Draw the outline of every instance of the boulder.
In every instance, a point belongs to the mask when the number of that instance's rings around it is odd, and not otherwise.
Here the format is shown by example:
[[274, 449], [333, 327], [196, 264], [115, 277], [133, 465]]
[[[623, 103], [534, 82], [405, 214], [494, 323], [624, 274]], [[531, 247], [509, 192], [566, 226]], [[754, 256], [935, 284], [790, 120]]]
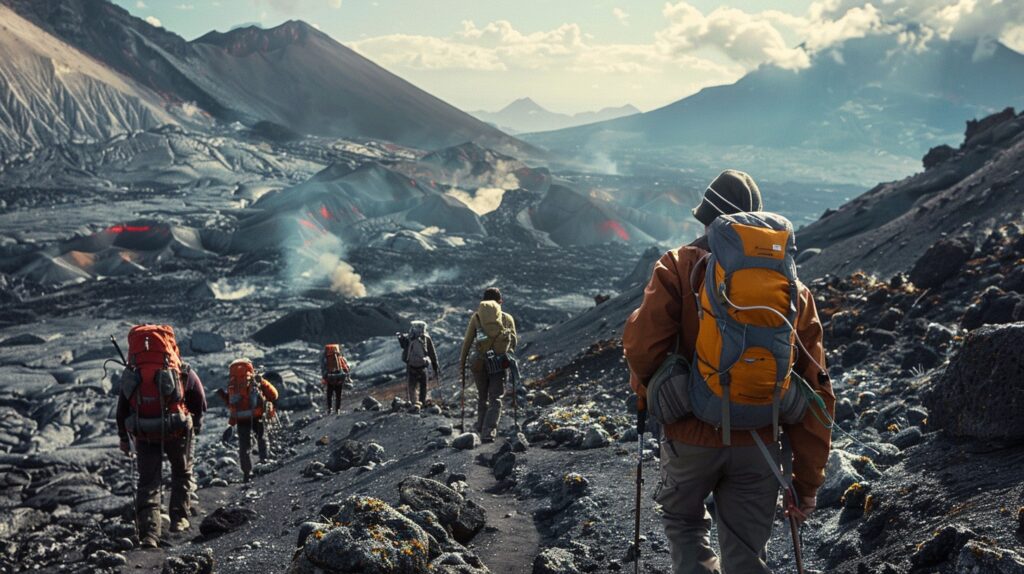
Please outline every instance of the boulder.
[[326, 464], [327, 468], [334, 472], [342, 472], [363, 464], [368, 452], [368, 448], [366, 444], [356, 440], [350, 439], [344, 439], [340, 443], [331, 453], [330, 461]]
[[431, 574], [489, 574], [490, 570], [486, 567], [476, 555], [463, 552], [446, 552], [431, 561], [429, 567]]
[[1024, 442], [1024, 417], [1019, 416], [1024, 408], [1024, 347], [1020, 343], [1024, 338], [1024, 323], [981, 327], [967, 336], [961, 349], [951, 360], [943, 375], [928, 388], [922, 399], [929, 413], [929, 425], [940, 428], [955, 436], [1015, 442]]
[[857, 467], [859, 464], [863, 464], [862, 458], [841, 450], [832, 450], [829, 455], [825, 471], [825, 481], [819, 490], [817, 505], [822, 508], [839, 506], [843, 495], [851, 485], [858, 483], [868, 478], [861, 474]]
[[364, 410], [371, 411], [377, 411], [381, 410], [382, 405], [378, 400], [371, 396], [367, 396], [362, 399], [361, 406]]
[[995, 547], [987, 543], [977, 540], [972, 540], [964, 545], [961, 549], [956, 564], [956, 572], [961, 572], [975, 574], [1024, 574], [1024, 557], [1017, 553], [1007, 549]]
[[568, 550], [561, 548], [548, 548], [541, 552], [535, 559], [533, 563], [533, 574], [580, 574], [580, 570], [576, 566], [573, 555]]
[[486, 511], [474, 502], [468, 500], [451, 488], [437, 481], [417, 476], [410, 476], [399, 484], [400, 501], [416, 510], [429, 510], [436, 515], [440, 523], [451, 530], [454, 538], [462, 544], [466, 544], [482, 529], [486, 522]]
[[214, 353], [226, 350], [226, 340], [220, 335], [212, 332], [204, 331], [196, 331], [192, 333], [190, 340], [190, 349], [196, 353]]
[[200, 533], [207, 539], [216, 537], [226, 533], [231, 532], [240, 528], [253, 519], [257, 517], [257, 513], [251, 509], [240, 507], [220, 507], [204, 518], [200, 525]]
[[300, 550], [296, 553], [288, 570], [288, 574], [304, 574], [340, 572], [359, 572], [365, 574], [390, 574], [396, 572], [412, 574], [425, 574], [429, 573], [429, 536], [420, 526], [381, 500], [362, 496], [353, 496], [344, 501], [339, 512], [324, 523], [305, 523], [300, 527], [299, 538]]
[[912, 283], [920, 289], [931, 289], [939, 287], [949, 279], [957, 274], [974, 253], [975, 247], [968, 239], [957, 237], [939, 239], [917, 261], [911, 271], [909, 277]]
[[481, 440], [479, 435], [475, 433], [463, 433], [454, 439], [451, 444], [455, 448], [461, 450], [467, 450], [475, 448], [481, 444]]
[[507, 451], [496, 456], [493, 462], [493, 473], [497, 481], [500, 481], [505, 479], [512, 475], [516, 462], [517, 457], [511, 451]]
[[206, 548], [200, 552], [183, 554], [178, 556], [171, 556], [166, 559], [161, 570], [161, 574], [211, 574], [214, 572], [215, 562], [212, 549]]
[[608, 446], [611, 442], [610, 437], [607, 431], [599, 425], [592, 425], [587, 430], [583, 438], [581, 445], [581, 449], [593, 449]]
[[1005, 324], [1024, 319], [1024, 295], [1014, 292], [1005, 292], [994, 286], [989, 286], [977, 300], [968, 307], [961, 320], [961, 326], [966, 329], [972, 330], [987, 324]]
[[948, 525], [935, 532], [931, 538], [917, 545], [917, 549], [910, 557], [911, 564], [918, 568], [930, 567], [944, 563], [952, 559], [965, 544], [977, 536], [974, 532], [958, 525]]

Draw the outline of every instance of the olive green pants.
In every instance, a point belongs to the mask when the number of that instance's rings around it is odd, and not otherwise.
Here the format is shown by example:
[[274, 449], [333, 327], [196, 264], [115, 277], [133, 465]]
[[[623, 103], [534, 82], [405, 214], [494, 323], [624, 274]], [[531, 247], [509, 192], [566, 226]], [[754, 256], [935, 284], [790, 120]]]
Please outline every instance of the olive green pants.
[[[778, 496], [779, 486], [773, 473], [757, 446], [738, 446], [718, 448], [693, 446], [665, 439], [661, 448], [661, 478], [654, 500], [663, 507], [663, 522], [671, 553], [674, 574], [771, 574], [766, 562], [766, 546], [771, 535]], [[706, 496], [714, 493], [717, 530], [721, 559], [710, 545], [711, 516], [705, 505]], [[779, 448], [777, 444], [770, 447], [777, 458]]]
[[476, 431], [484, 438], [495, 438], [503, 407], [502, 400], [504, 395], [507, 378], [507, 369], [495, 374], [488, 374], [484, 368], [478, 370], [474, 368], [472, 372], [478, 395]]

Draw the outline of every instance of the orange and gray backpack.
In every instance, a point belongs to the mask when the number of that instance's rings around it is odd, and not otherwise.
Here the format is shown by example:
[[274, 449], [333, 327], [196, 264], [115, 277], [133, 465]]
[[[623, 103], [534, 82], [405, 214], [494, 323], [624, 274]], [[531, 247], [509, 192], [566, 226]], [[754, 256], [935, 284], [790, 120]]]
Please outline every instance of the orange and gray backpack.
[[238, 359], [231, 363], [229, 370], [228, 396], [229, 424], [234, 425], [240, 421], [248, 421], [261, 419], [268, 404], [261, 390], [262, 379], [256, 375], [255, 369], [250, 359]]
[[756, 212], [720, 216], [707, 228], [710, 249], [704, 279], [697, 295], [699, 330], [696, 342], [689, 396], [692, 412], [698, 418], [723, 430], [723, 443], [728, 444], [731, 430], [751, 430], [772, 426], [777, 439], [780, 421], [793, 424], [801, 419], [807, 404], [795, 385], [791, 386], [791, 372], [795, 359], [799, 288], [794, 258], [796, 249], [792, 225], [786, 218], [772, 213]]
[[322, 376], [322, 383], [328, 385], [339, 385], [344, 383], [348, 380], [350, 368], [341, 351], [340, 344], [326, 344], [324, 350], [321, 366]]
[[695, 266], [690, 282], [697, 306], [699, 328], [692, 363], [677, 351], [669, 356], [648, 383], [648, 403], [652, 416], [662, 424], [670, 424], [691, 415], [722, 430], [724, 444], [729, 445], [731, 430], [753, 430], [771, 426], [777, 439], [780, 423], [794, 424], [802, 419], [808, 405], [807, 400], [791, 374], [795, 358], [799, 290], [794, 255], [796, 251], [792, 224], [782, 216], [763, 212], [720, 215], [708, 228], [709, 254]]
[[129, 402], [130, 413], [126, 421], [126, 429], [138, 439], [152, 442], [180, 438], [189, 428], [191, 420], [185, 400], [185, 387], [189, 374], [189, 367], [182, 363], [173, 328], [167, 325], [138, 325], [129, 331], [127, 364], [122, 378], [121, 391]]

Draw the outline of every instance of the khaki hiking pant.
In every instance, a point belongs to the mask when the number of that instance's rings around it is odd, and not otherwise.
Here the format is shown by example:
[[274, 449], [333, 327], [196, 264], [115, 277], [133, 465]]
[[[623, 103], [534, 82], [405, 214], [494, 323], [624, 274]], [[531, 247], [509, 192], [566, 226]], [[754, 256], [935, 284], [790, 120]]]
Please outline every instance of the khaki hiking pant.
[[[671, 553], [674, 574], [771, 574], [766, 562], [766, 546], [771, 535], [779, 489], [777, 480], [757, 446], [709, 447], [693, 446], [665, 439], [661, 447], [661, 479], [654, 498], [663, 508], [663, 522]], [[711, 517], [705, 505], [705, 498], [714, 493], [718, 538], [721, 554], [721, 560], [710, 546]], [[769, 445], [775, 457], [779, 456], [779, 444]]]
[[161, 532], [161, 493], [163, 457], [166, 456], [171, 468], [171, 485], [169, 507], [169, 515], [172, 524], [182, 518], [188, 518], [190, 504], [189, 489], [192, 479], [192, 469], [189, 459], [189, 438], [192, 431], [188, 431], [185, 437], [158, 442], [135, 441], [138, 470], [138, 489], [136, 503], [136, 514], [140, 540], [149, 539], [155, 541], [159, 540]]
[[426, 403], [428, 377], [427, 368], [423, 368], [407, 367], [407, 393], [409, 402], [414, 403], [418, 402], [422, 404]]
[[268, 456], [268, 445], [265, 432], [265, 426], [262, 420], [237, 421], [237, 428], [239, 443], [239, 463], [244, 475], [248, 476], [251, 472], [253, 466], [251, 458], [251, 454], [253, 449], [252, 440], [252, 435], [255, 434], [256, 439], [258, 446], [259, 457], [261, 462], [265, 462]]
[[485, 367], [478, 370], [474, 368], [472, 373], [478, 393], [477, 420], [475, 430], [484, 438], [494, 438], [497, 433], [497, 428], [501, 417], [503, 405], [502, 401], [507, 380], [507, 369], [495, 374], [487, 374]]

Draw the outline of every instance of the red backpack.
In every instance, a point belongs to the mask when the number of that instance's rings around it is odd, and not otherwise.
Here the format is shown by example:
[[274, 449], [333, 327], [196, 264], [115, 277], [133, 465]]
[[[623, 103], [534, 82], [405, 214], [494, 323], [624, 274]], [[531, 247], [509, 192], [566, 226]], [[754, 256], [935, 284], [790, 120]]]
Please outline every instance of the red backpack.
[[323, 382], [329, 385], [342, 384], [347, 380], [349, 372], [349, 366], [343, 355], [339, 344], [325, 344], [322, 372]]
[[240, 421], [258, 420], [263, 418], [266, 405], [270, 404], [261, 390], [262, 378], [256, 376], [255, 368], [249, 359], [239, 359], [230, 364], [229, 370], [228, 398], [229, 418], [229, 424], [233, 426]]
[[126, 420], [126, 429], [138, 439], [150, 441], [180, 438], [188, 429], [191, 421], [185, 399], [185, 386], [188, 376], [188, 366], [182, 363], [172, 326], [165, 325], [140, 325], [132, 328], [128, 336], [128, 364], [122, 378], [122, 392], [129, 402], [131, 413]]

